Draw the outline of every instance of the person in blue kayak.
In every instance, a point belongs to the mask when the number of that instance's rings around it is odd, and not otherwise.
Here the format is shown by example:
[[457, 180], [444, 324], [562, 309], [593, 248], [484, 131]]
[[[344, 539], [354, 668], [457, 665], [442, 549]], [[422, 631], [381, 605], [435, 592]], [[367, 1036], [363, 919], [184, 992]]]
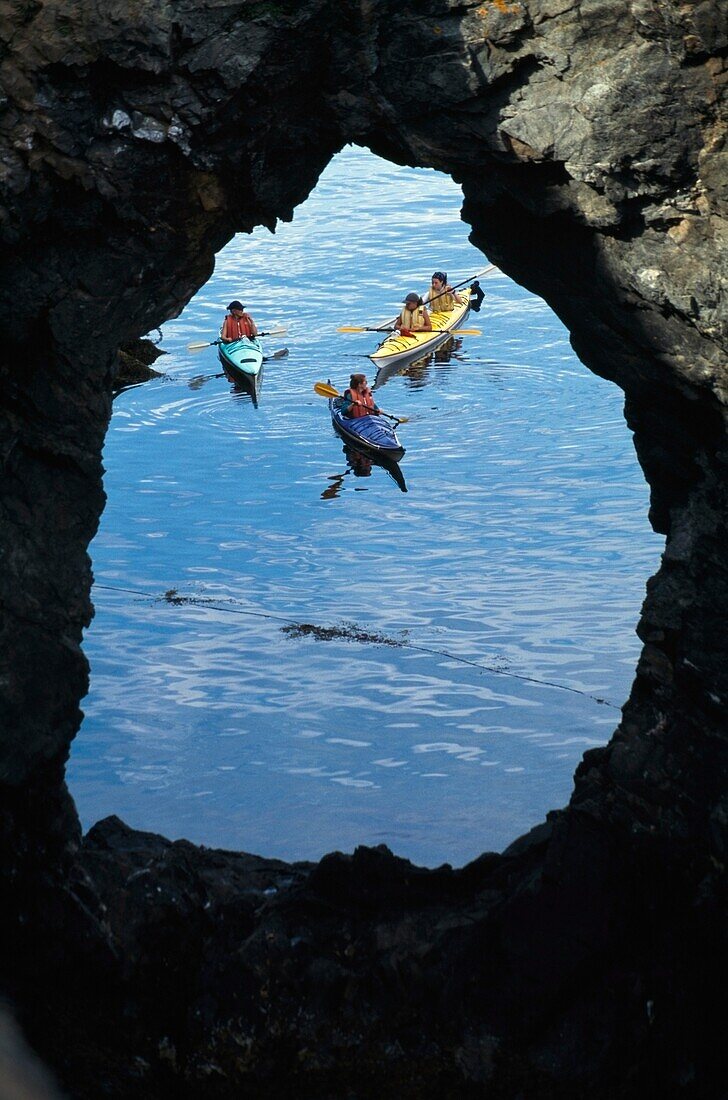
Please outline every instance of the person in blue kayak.
[[403, 309], [394, 323], [394, 328], [399, 330], [400, 334], [404, 336], [410, 336], [417, 332], [433, 330], [428, 312], [422, 299], [415, 293], [411, 293], [406, 296]]
[[436, 312], [450, 311], [461, 304], [463, 300], [460, 295], [454, 292], [447, 281], [447, 273], [438, 270], [433, 273], [431, 280], [431, 287], [426, 293], [424, 301]]
[[239, 300], [234, 300], [227, 306], [228, 311], [220, 330], [220, 339], [222, 343], [229, 343], [245, 337], [251, 338], [258, 335], [257, 327], [251, 315], [245, 312], [243, 304]]
[[341, 409], [343, 416], [351, 418], [356, 418], [379, 413], [379, 409], [375, 402], [365, 374], [357, 373], [351, 375], [349, 387], [344, 392], [342, 400]]

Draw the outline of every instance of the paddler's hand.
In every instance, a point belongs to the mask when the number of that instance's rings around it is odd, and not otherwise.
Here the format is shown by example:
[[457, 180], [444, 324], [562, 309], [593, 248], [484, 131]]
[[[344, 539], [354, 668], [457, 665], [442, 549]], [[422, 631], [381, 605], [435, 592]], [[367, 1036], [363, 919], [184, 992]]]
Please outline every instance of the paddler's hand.
[[402, 327], [399, 331], [400, 331], [400, 335], [407, 337], [409, 337], [413, 335], [413, 333], [410, 329]]

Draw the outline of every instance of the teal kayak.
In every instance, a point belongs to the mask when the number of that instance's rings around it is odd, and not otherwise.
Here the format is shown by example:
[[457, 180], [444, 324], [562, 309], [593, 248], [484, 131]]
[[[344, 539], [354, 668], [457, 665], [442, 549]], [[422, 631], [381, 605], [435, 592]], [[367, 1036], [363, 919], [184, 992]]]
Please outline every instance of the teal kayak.
[[259, 339], [244, 337], [231, 343], [218, 343], [218, 355], [226, 375], [237, 385], [247, 390], [255, 399], [258, 395], [262, 375], [263, 351]]

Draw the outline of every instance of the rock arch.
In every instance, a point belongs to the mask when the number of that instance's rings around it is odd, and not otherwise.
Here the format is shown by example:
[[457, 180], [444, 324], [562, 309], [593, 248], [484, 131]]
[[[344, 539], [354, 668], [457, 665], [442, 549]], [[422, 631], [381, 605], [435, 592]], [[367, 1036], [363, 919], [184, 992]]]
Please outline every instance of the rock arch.
[[[101, 1078], [130, 1095], [269, 1093], [451, 1095], [638, 1095], [648, 1086], [709, 1096], [722, 1054], [709, 994], [723, 994], [711, 956], [724, 948], [722, 875], [728, 840], [726, 789], [726, 404], [724, 23], [711, 0], [678, 9], [636, 0], [627, 6], [588, 0], [423, 0], [416, 4], [274, 0], [93, 5], [88, 0], [6, 6], [2, 60], [0, 324], [2, 452], [2, 881], [12, 902], [3, 913], [3, 981], [35, 1043], [78, 1095], [90, 1095]], [[88, 546], [103, 506], [100, 457], [118, 346], [176, 314], [209, 275], [215, 252], [236, 232], [291, 216], [335, 151], [354, 140], [397, 162], [439, 168], [462, 184], [474, 241], [503, 270], [543, 297], [565, 321], [582, 361], [624, 389], [626, 418], [652, 492], [651, 521], [668, 538], [662, 569], [650, 583], [639, 628], [644, 647], [622, 722], [609, 746], [585, 755], [570, 805], [501, 856], [486, 856], [461, 872], [421, 872], [379, 850], [327, 858], [314, 868], [212, 853], [131, 832], [113, 820], [95, 829], [84, 845], [62, 774], [87, 679], [80, 635], [90, 616]]]

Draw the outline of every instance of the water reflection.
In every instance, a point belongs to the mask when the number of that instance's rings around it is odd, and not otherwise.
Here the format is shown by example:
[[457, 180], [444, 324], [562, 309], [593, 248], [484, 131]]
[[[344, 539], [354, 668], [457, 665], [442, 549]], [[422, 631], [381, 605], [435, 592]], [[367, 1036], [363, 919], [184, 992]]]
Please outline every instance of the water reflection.
[[226, 367], [224, 371], [225, 376], [232, 386], [233, 393], [238, 396], [249, 397], [254, 407], [258, 408], [258, 399], [262, 388], [263, 378], [263, 367], [261, 366], [259, 373], [253, 376], [248, 376], [242, 373], [244, 372], [236, 373]]
[[245, 397], [249, 398], [254, 407], [258, 408], [258, 396], [262, 383], [262, 379], [258, 379], [254, 385], [252, 379], [250, 384], [245, 383], [225, 370], [214, 374], [198, 375], [189, 380], [187, 384], [189, 389], [195, 391], [199, 390], [209, 381], [226, 378], [232, 388], [231, 393], [237, 397]]
[[380, 389], [391, 379], [397, 376], [403, 377], [411, 389], [422, 389], [432, 380], [431, 369], [434, 365], [443, 366], [450, 364], [452, 360], [461, 358], [458, 354], [462, 347], [462, 338], [452, 337], [434, 351], [423, 357], [406, 365], [396, 363], [383, 365], [377, 371], [372, 390]]
[[[371, 477], [373, 467], [380, 467], [385, 471], [403, 493], [408, 492], [406, 482], [399, 463], [385, 457], [367, 452], [349, 443], [345, 443], [342, 448], [348, 464], [347, 468], [342, 474], [329, 476], [328, 480], [332, 483], [321, 493], [321, 500], [327, 500], [336, 499], [344, 486], [344, 478], [351, 473], [356, 478], [366, 478]], [[364, 488], [356, 485], [355, 488]]]
[[215, 374], [208, 374], [198, 375], [189, 380], [187, 383], [189, 389], [195, 391], [199, 390], [208, 381], [224, 377], [224, 372], [220, 372]]

